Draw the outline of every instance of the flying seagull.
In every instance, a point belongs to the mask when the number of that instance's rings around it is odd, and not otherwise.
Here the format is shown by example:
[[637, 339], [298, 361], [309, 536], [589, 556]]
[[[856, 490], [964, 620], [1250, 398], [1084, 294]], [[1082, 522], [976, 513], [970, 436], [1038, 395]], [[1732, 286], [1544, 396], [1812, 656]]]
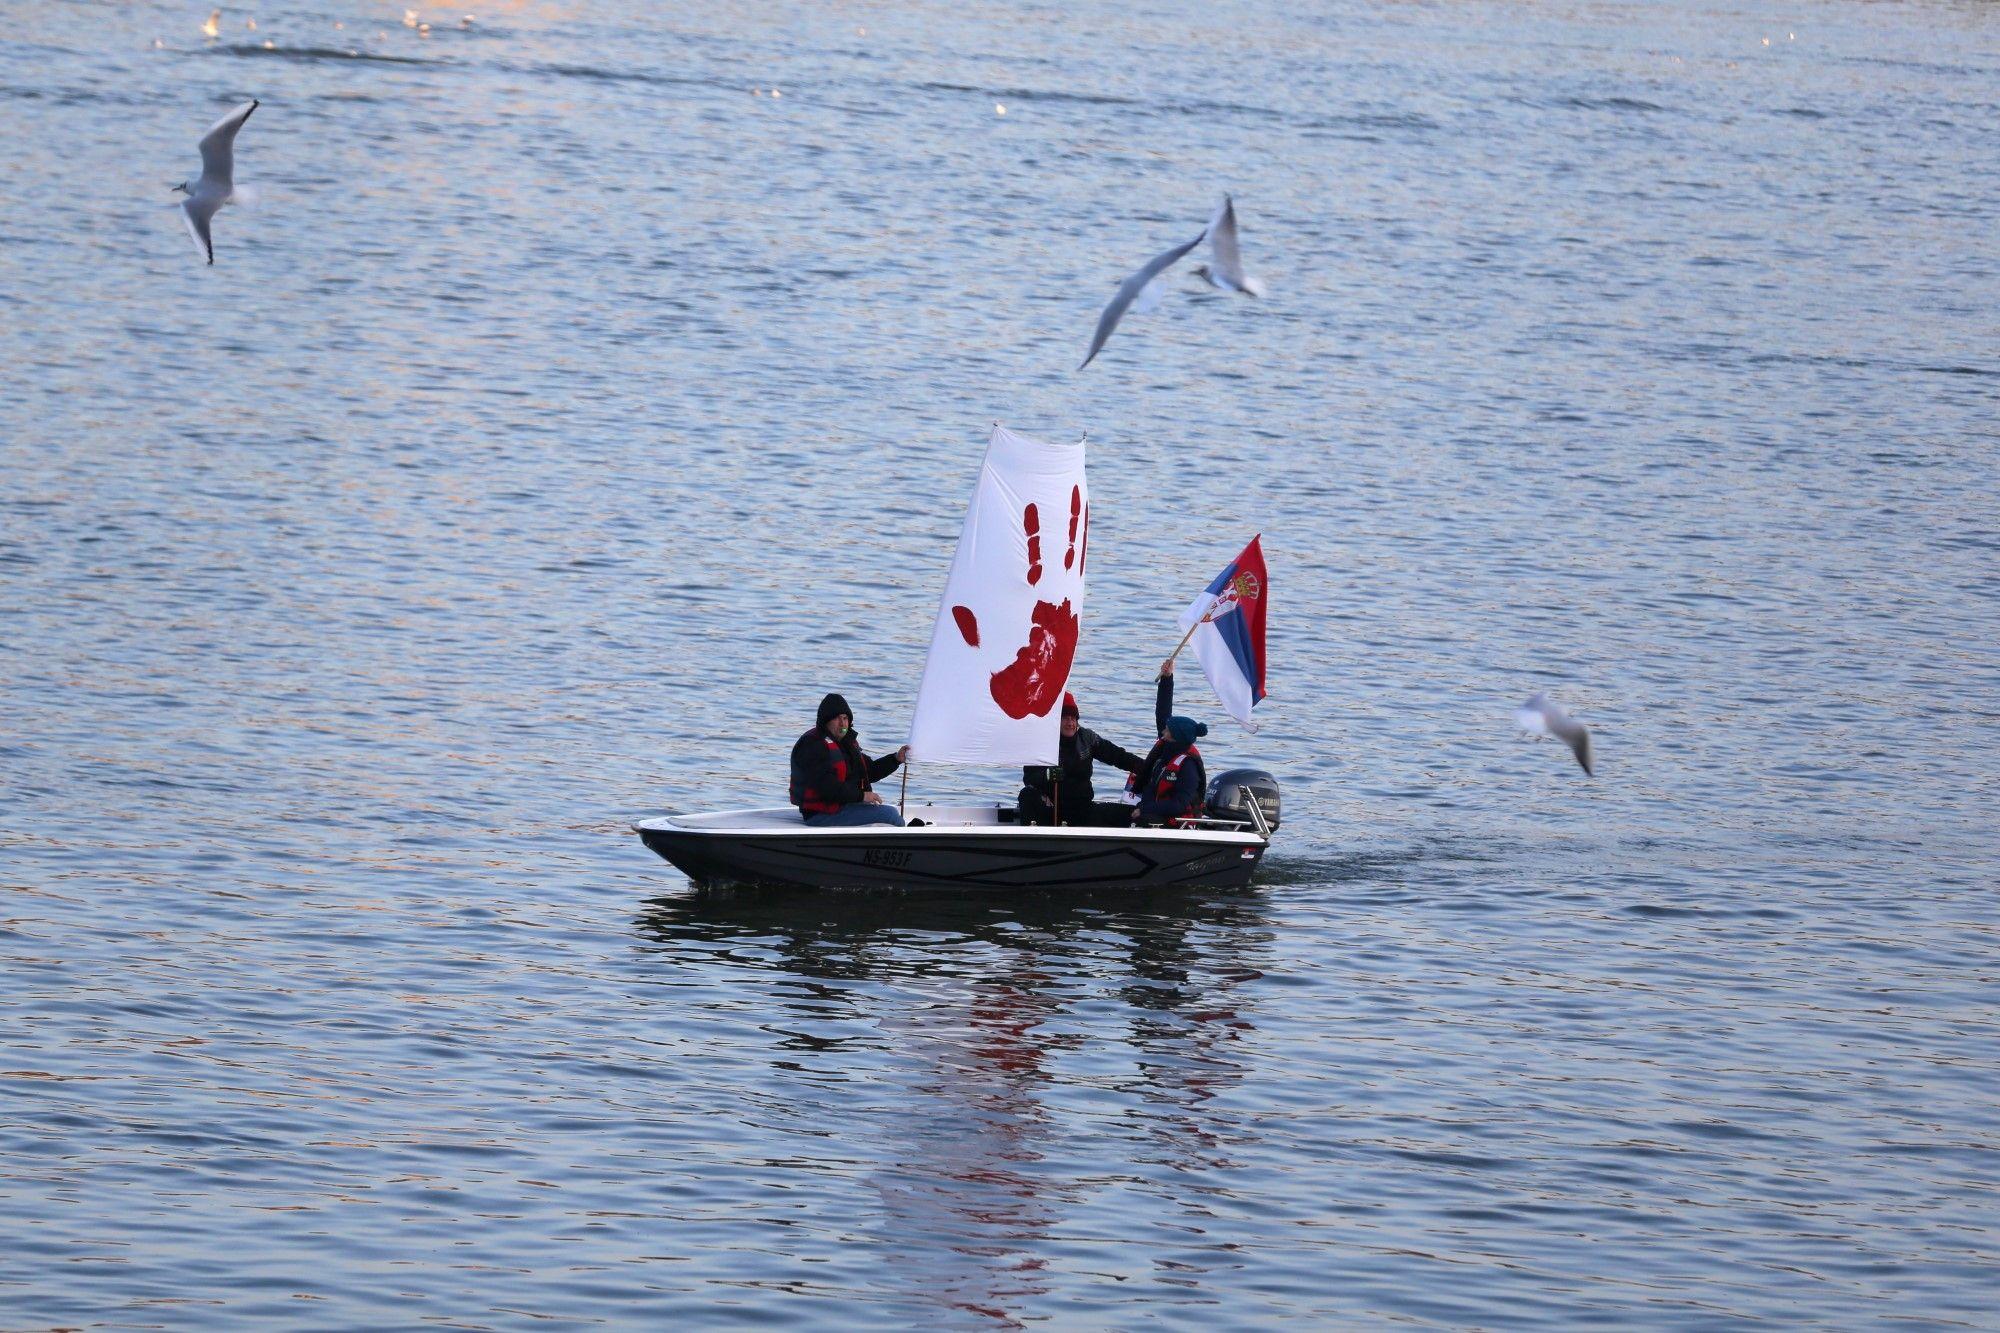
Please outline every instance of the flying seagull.
[[1537, 735], [1556, 737], [1566, 744], [1588, 776], [1594, 776], [1589, 733], [1585, 726], [1574, 719], [1544, 692], [1536, 692], [1516, 713], [1517, 724], [1524, 730]]
[[1126, 312], [1139, 300], [1142, 313], [1158, 303], [1161, 289], [1151, 285], [1169, 268], [1202, 242], [1205, 232], [1190, 241], [1159, 254], [1121, 284], [1101, 314], [1088, 353], [1079, 368], [1087, 367], [1101, 349]]
[[210, 266], [214, 263], [210, 224], [215, 212], [234, 197], [233, 168], [233, 144], [238, 132], [260, 103], [254, 99], [234, 110], [217, 122], [199, 141], [203, 167], [201, 177], [191, 185], [184, 182], [172, 188], [189, 196], [179, 206], [191, 238], [206, 255]]
[[1205, 234], [1210, 243], [1214, 263], [1197, 265], [1194, 271], [1212, 285], [1221, 289], [1241, 292], [1253, 297], [1261, 297], [1266, 293], [1262, 283], [1244, 272], [1239, 247], [1238, 229], [1231, 196], [1225, 195]]

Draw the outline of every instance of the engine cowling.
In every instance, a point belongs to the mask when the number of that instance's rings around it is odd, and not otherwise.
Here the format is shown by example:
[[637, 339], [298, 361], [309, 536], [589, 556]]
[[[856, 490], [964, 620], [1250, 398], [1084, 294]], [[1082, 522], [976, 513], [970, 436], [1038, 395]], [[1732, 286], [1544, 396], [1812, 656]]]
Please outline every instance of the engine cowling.
[[1253, 796], [1268, 826], [1275, 831], [1280, 822], [1280, 795], [1277, 780], [1268, 771], [1239, 767], [1219, 773], [1210, 781], [1206, 802], [1206, 813], [1213, 818], [1234, 819], [1254, 824], [1247, 796]]

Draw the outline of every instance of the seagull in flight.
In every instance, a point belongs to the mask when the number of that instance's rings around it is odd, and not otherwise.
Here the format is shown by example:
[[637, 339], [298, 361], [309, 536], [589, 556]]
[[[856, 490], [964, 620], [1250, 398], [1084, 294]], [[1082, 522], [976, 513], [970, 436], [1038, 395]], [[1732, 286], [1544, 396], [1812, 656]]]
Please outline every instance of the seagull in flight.
[[1157, 307], [1165, 294], [1164, 272], [1204, 241], [1209, 241], [1214, 263], [1197, 265], [1194, 271], [1215, 287], [1261, 297], [1266, 293], [1262, 283], [1243, 271], [1233, 200], [1227, 193], [1205, 229], [1194, 240], [1159, 254], [1121, 284], [1101, 313], [1087, 356], [1078, 369], [1086, 368], [1101, 349], [1128, 310], [1143, 314]]
[[233, 145], [238, 132], [260, 103], [255, 98], [230, 112], [209, 129], [200, 142], [203, 174], [193, 184], [184, 182], [172, 188], [189, 196], [179, 207], [191, 238], [206, 255], [208, 264], [214, 263], [210, 226], [211, 220], [219, 208], [232, 201], [236, 193], [233, 181]]
[[1594, 776], [1588, 729], [1548, 696], [1546, 692], [1537, 692], [1516, 711], [1516, 723], [1524, 730], [1539, 736], [1554, 736], [1568, 746], [1587, 776]]
[[1078, 369], [1086, 368], [1101, 349], [1128, 310], [1136, 305], [1141, 314], [1157, 306], [1164, 292], [1164, 283], [1160, 280], [1165, 271], [1199, 245], [1205, 237], [1205, 233], [1159, 254], [1121, 284], [1101, 313], [1088, 353]]
[[1210, 243], [1213, 264], [1200, 264], [1195, 267], [1195, 273], [1217, 288], [1240, 292], [1261, 299], [1265, 294], [1265, 288], [1259, 280], [1246, 274], [1243, 268], [1239, 244], [1238, 227], [1231, 197], [1226, 195], [1212, 218], [1205, 234]]

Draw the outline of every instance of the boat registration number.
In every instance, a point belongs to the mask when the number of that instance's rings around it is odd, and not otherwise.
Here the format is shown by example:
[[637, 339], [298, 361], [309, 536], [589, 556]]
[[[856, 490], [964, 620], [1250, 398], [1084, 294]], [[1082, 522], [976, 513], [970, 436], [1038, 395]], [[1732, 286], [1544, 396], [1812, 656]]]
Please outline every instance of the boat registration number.
[[913, 854], [907, 851], [888, 849], [864, 849], [864, 864], [871, 867], [894, 868], [905, 868], [909, 863]]

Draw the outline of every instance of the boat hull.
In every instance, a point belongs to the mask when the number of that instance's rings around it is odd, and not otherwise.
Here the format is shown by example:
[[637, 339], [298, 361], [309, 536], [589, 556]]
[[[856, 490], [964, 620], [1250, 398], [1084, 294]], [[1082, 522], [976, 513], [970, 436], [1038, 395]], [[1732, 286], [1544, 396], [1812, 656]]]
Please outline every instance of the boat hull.
[[1267, 840], [1253, 833], [1165, 830], [876, 828], [817, 831], [727, 832], [679, 827], [670, 820], [653, 820], [637, 826], [645, 845], [701, 885], [740, 883], [815, 888], [923, 889], [956, 891], [1152, 889], [1191, 886], [1233, 887], [1248, 884], [1267, 847]]

